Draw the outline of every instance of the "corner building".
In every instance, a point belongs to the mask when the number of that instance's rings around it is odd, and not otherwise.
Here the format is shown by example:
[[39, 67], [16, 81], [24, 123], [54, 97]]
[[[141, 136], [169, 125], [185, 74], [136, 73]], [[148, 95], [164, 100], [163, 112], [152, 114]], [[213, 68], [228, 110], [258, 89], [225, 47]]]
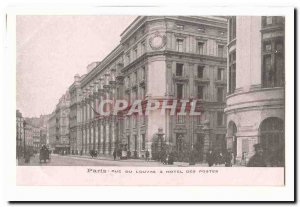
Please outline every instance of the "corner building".
[[285, 41], [284, 36], [284, 17], [277, 16], [259, 17], [249, 17], [240, 16], [229, 18], [229, 23], [228, 27], [229, 33], [228, 56], [228, 78], [226, 104], [225, 112], [227, 117], [227, 148], [233, 150], [237, 164], [246, 164], [250, 157], [255, 153], [253, 145], [260, 143], [263, 149], [265, 158], [269, 166], [284, 166], [284, 145], [285, 141], [284, 132], [284, 85], [285, 81], [284, 76], [284, 45]]
[[[127, 151], [138, 157], [144, 157], [147, 149], [152, 155], [151, 148], [156, 136], [161, 136], [161, 139], [178, 151], [182, 151], [185, 145], [190, 149], [196, 149], [200, 159], [204, 160], [206, 152], [210, 149], [222, 150], [226, 149], [226, 134], [224, 113], [226, 89], [226, 65], [227, 23], [226, 19], [214, 17], [140, 16], [129, 25], [121, 35], [120, 44], [105, 58], [100, 62], [95, 62], [88, 66], [88, 73], [80, 77], [80, 101], [77, 102], [80, 107], [76, 109], [79, 118], [77, 123], [79, 132], [76, 139], [81, 139], [77, 148], [87, 154], [92, 148], [103, 154], [112, 154], [114, 149], [126, 146]], [[158, 111], [153, 111], [147, 116], [134, 115], [130, 116], [119, 116], [99, 117], [94, 111], [101, 102], [106, 99], [113, 100], [126, 100], [131, 104], [136, 100], [143, 100], [144, 105], [150, 100], [169, 100], [190, 99], [197, 100], [200, 104], [202, 115], [197, 117], [187, 116], [170, 116], [169, 112], [163, 115]]]

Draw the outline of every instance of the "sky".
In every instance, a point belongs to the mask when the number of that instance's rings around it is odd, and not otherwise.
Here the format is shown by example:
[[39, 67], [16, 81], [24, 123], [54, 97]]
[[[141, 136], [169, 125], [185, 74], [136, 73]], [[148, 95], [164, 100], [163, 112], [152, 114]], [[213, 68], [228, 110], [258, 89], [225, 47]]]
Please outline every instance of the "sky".
[[106, 57], [120, 42], [120, 35], [125, 29], [137, 16], [18, 16], [16, 23], [17, 28], [16, 41], [17, 60], [16, 77], [16, 94], [17, 107], [23, 115], [23, 117], [38, 117], [42, 114], [50, 114], [54, 109], [60, 97], [67, 91], [69, 86], [73, 83], [75, 74], [84, 75], [87, 71], [87, 67], [91, 62], [100, 61]]

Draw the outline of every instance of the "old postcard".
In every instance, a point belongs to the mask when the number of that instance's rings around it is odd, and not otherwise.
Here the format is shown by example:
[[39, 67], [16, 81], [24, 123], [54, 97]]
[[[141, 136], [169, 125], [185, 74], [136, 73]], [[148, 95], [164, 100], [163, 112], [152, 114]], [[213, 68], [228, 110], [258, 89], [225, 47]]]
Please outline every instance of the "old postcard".
[[286, 12], [267, 12], [255, 15], [241, 14], [200, 15], [186, 14], [105, 15], [29, 15], [15, 14], [16, 74], [16, 133], [15, 148], [16, 186], [188, 186], [286, 186], [287, 165], [294, 165], [287, 160], [286, 152], [294, 147], [290, 144], [293, 137], [287, 137], [287, 99], [293, 100], [287, 90], [287, 84], [293, 72], [293, 64], [286, 56], [291, 54], [291, 35], [293, 25]]

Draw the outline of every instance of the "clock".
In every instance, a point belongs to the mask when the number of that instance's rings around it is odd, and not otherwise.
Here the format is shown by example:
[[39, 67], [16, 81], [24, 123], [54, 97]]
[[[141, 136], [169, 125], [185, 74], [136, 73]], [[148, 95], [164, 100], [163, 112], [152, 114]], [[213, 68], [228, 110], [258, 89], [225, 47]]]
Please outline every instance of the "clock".
[[158, 32], [157, 32], [149, 39], [149, 43], [152, 49], [156, 50], [160, 49], [164, 47], [166, 43], [166, 36], [164, 35], [162, 35]]

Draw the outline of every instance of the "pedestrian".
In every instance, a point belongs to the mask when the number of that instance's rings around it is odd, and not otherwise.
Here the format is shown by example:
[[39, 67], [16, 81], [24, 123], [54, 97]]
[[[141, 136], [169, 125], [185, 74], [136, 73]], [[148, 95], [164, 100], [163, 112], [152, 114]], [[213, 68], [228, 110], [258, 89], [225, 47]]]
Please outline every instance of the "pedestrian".
[[114, 160], [116, 160], [117, 153], [115, 148], [114, 150], [113, 153]]
[[251, 157], [247, 165], [247, 167], [266, 167], [266, 165], [263, 155], [263, 150], [260, 144], [255, 144], [254, 146], [255, 150], [255, 154]]
[[213, 150], [209, 150], [208, 154], [207, 152], [206, 160], [210, 168], [214, 163], [215, 161], [215, 158], [213, 157], [215, 157], [212, 151]]
[[146, 158], [146, 162], [150, 161], [149, 160], [149, 151], [147, 150], [145, 154]]

